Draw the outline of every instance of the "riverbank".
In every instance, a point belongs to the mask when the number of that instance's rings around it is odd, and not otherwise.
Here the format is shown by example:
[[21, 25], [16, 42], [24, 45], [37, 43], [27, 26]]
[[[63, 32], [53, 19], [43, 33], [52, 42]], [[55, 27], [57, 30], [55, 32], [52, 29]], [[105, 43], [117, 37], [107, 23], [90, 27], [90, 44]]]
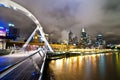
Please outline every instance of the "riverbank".
[[120, 80], [120, 63], [119, 65], [120, 61], [120, 53], [116, 52], [112, 53], [106, 53], [105, 56], [103, 52], [103, 54], [97, 54], [81, 56], [78, 56], [66, 58], [55, 60], [48, 61], [46, 62], [47, 64], [44, 70], [45, 70], [43, 76], [44, 74], [43, 80]]
[[111, 53], [120, 52], [119, 50], [109, 50], [105, 49], [107, 50], [100, 50], [94, 51], [90, 51], [78, 52], [79, 51], [75, 52], [76, 51], [72, 52], [73, 51], [69, 52], [57, 52], [49, 53], [51, 52], [47, 53], [47, 60], [52, 60], [61, 59], [66, 57], [70, 57], [84, 55], [90, 55], [95, 54], [99, 54], [103, 53], [101, 54]]

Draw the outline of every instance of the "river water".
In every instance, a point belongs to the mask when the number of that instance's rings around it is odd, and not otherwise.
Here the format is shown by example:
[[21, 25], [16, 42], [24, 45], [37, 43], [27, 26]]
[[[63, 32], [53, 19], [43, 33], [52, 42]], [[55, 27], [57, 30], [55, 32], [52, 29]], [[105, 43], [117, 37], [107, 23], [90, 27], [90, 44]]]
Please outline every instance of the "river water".
[[99, 54], [79, 56], [66, 58], [56, 60], [48, 61], [45, 68], [45, 72], [43, 78], [43, 80], [120, 80], [120, 54], [118, 53], [107, 53], [105, 54]]

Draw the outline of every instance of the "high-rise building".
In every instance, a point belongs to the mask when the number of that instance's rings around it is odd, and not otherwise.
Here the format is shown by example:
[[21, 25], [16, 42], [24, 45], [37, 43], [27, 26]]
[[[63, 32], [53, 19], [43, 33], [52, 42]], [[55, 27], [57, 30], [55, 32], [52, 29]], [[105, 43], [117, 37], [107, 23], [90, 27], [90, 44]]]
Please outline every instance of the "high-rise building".
[[92, 45], [92, 40], [91, 40], [89, 35], [87, 33], [83, 27], [80, 35], [81, 35], [80, 41], [79, 42], [82, 47], [83, 48], [90, 47], [91, 43]]
[[9, 27], [7, 31], [6, 32], [6, 38], [9, 39], [15, 40], [18, 36], [19, 38], [19, 29], [14, 27]]
[[82, 28], [81, 37], [82, 39], [86, 39], [87, 37], [87, 33], [86, 33], [84, 28]]
[[10, 40], [8, 39], [12, 40], [16, 40], [17, 38], [18, 36], [19, 38], [19, 29], [14, 27], [16, 26], [15, 25], [11, 23], [3, 22], [5, 21], [0, 20], [0, 49], [6, 49], [7, 42]]
[[102, 34], [100, 34], [96, 36], [96, 44], [95, 42], [96, 46], [96, 47], [100, 48], [104, 48], [106, 45], [106, 40], [105, 42], [104, 38]]
[[74, 45], [78, 45], [78, 37], [76, 35], [73, 39], [73, 43]]
[[71, 30], [68, 35], [68, 44], [72, 44], [73, 42], [73, 34]]

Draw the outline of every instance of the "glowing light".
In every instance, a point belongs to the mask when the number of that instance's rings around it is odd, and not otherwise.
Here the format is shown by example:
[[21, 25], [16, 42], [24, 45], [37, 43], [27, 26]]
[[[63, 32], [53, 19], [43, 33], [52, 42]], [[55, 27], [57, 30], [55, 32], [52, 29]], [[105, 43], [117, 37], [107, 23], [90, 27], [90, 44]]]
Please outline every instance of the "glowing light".
[[14, 27], [15, 25], [11, 23], [9, 23], [8, 26], [10, 26]]
[[63, 59], [58, 59], [60, 60], [56, 60], [56, 67], [59, 69], [61, 69], [63, 64]]
[[91, 56], [95, 58], [96, 56], [96, 54], [92, 54]]
[[6, 29], [6, 32], [10, 31], [8, 30], [10, 29]]
[[73, 60], [75, 63], [77, 61], [77, 57], [74, 57]]
[[17, 10], [17, 8], [15, 7], [12, 8], [15, 10]]
[[6, 36], [6, 32], [4, 31], [0, 31], [0, 36]]
[[37, 39], [37, 36], [35, 36], [35, 39]]
[[54, 64], [55, 62], [56, 61], [52, 60], [51, 63]]
[[68, 57], [66, 60], [66, 64], [68, 65], [70, 61]]
[[4, 29], [4, 27], [0, 26], [0, 29]]
[[83, 59], [83, 56], [79, 56], [80, 63]]

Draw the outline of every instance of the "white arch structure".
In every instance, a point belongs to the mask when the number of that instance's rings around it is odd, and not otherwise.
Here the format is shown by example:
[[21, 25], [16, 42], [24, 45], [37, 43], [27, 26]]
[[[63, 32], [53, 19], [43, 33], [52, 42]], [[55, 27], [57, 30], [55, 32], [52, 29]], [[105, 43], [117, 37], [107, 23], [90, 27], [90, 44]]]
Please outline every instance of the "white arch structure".
[[40, 37], [43, 42], [44, 42], [47, 47], [48, 50], [52, 52], [54, 51], [52, 49], [45, 37], [45, 35], [43, 31], [43, 29], [41, 25], [34, 15], [29, 11], [20, 5], [10, 0], [0, 0], [0, 7], [3, 6], [1, 7], [6, 7], [17, 11], [22, 13], [23, 14], [24, 14], [30, 18], [36, 25], [37, 27], [36, 28], [26, 42], [23, 46], [24, 49], [29, 43], [32, 38], [35, 34], [36, 31], [39, 31], [40, 33]]

